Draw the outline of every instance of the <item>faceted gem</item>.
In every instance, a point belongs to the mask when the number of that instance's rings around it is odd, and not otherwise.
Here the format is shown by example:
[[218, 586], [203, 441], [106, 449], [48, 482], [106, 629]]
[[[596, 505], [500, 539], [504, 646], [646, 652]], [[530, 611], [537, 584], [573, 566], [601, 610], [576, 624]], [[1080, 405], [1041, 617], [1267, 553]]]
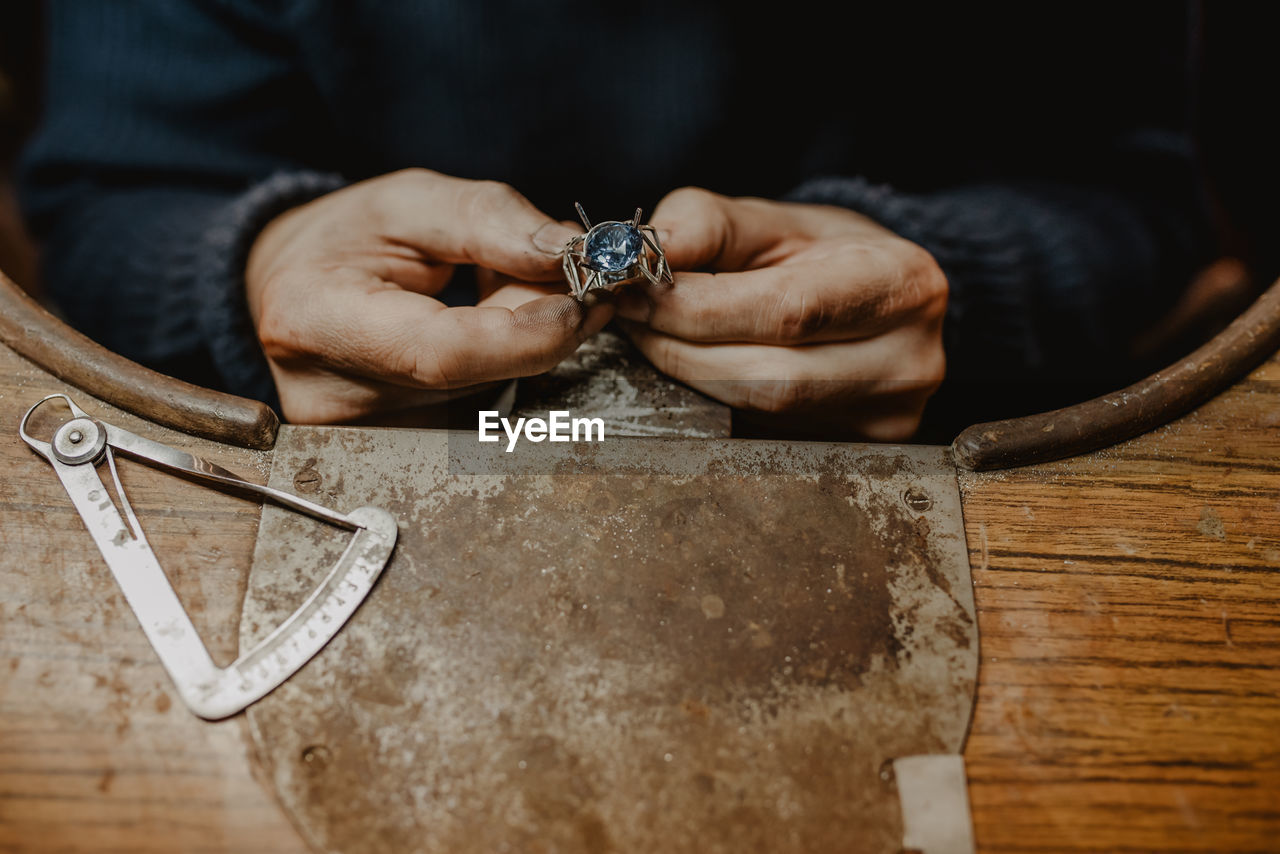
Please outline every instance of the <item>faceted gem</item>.
[[593, 269], [604, 272], [620, 272], [635, 264], [640, 254], [643, 243], [642, 236], [637, 228], [627, 223], [619, 222], [610, 222], [597, 225], [587, 235], [584, 248], [588, 263]]

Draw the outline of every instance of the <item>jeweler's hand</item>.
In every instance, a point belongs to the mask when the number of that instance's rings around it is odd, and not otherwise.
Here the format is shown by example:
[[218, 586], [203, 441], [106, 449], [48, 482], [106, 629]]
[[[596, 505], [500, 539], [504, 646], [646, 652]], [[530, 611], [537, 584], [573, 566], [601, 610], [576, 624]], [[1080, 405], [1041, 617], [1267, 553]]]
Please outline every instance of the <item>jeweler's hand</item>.
[[612, 309], [602, 304], [587, 311], [571, 297], [525, 283], [493, 290], [475, 306], [449, 307], [432, 298], [448, 282], [456, 264], [473, 264], [485, 271], [488, 281], [551, 282], [562, 278], [560, 253], [566, 240], [578, 232], [548, 218], [508, 185], [452, 178], [424, 170], [406, 170], [359, 183], [292, 210], [273, 220], [255, 241], [246, 270], [247, 302], [279, 393], [285, 417], [294, 422], [315, 423], [350, 420], [379, 411], [429, 403], [457, 394], [457, 389], [547, 371], [608, 322]]
[[758, 413], [761, 419], [881, 441], [904, 441], [916, 431], [926, 401], [942, 381], [945, 367], [941, 330], [948, 292], [945, 277], [929, 253], [858, 214], [841, 208], [722, 196], [698, 189], [681, 189], [665, 197], [652, 217], [676, 277], [673, 287], [643, 287], [619, 295], [616, 309], [633, 341], [659, 369], [731, 405]]

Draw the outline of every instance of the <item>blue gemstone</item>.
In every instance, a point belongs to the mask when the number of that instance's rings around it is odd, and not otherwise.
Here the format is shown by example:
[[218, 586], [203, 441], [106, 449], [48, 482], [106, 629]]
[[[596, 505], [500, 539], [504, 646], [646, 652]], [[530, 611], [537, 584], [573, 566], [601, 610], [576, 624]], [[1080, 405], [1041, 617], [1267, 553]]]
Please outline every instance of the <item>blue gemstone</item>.
[[588, 234], [585, 241], [585, 252], [589, 265], [596, 270], [606, 272], [619, 272], [625, 270], [637, 262], [643, 243], [641, 235], [637, 228], [627, 223], [616, 222], [598, 224]]

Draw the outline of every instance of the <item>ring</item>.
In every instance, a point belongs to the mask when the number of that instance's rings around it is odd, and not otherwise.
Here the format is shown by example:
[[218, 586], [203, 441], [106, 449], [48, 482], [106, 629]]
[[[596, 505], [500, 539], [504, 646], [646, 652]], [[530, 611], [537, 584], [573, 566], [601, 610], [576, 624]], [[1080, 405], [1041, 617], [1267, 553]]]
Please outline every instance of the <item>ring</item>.
[[673, 276], [654, 226], [640, 223], [642, 210], [637, 208], [632, 221], [605, 221], [592, 226], [580, 202], [574, 204], [587, 232], [568, 240], [563, 255], [563, 270], [574, 297], [581, 301], [591, 289], [611, 290], [619, 285], [646, 280], [653, 284], [673, 284]]

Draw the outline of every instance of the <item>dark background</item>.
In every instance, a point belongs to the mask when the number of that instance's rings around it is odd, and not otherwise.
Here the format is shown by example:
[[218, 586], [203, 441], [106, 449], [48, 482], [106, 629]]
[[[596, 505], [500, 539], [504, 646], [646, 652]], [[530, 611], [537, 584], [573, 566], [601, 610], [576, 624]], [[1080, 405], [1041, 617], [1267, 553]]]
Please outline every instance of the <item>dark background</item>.
[[0, 3], [0, 269], [28, 289], [36, 288], [34, 255], [20, 225], [10, 182], [13, 164], [22, 140], [34, 124], [38, 112], [40, 51], [40, 2], [26, 1]]

